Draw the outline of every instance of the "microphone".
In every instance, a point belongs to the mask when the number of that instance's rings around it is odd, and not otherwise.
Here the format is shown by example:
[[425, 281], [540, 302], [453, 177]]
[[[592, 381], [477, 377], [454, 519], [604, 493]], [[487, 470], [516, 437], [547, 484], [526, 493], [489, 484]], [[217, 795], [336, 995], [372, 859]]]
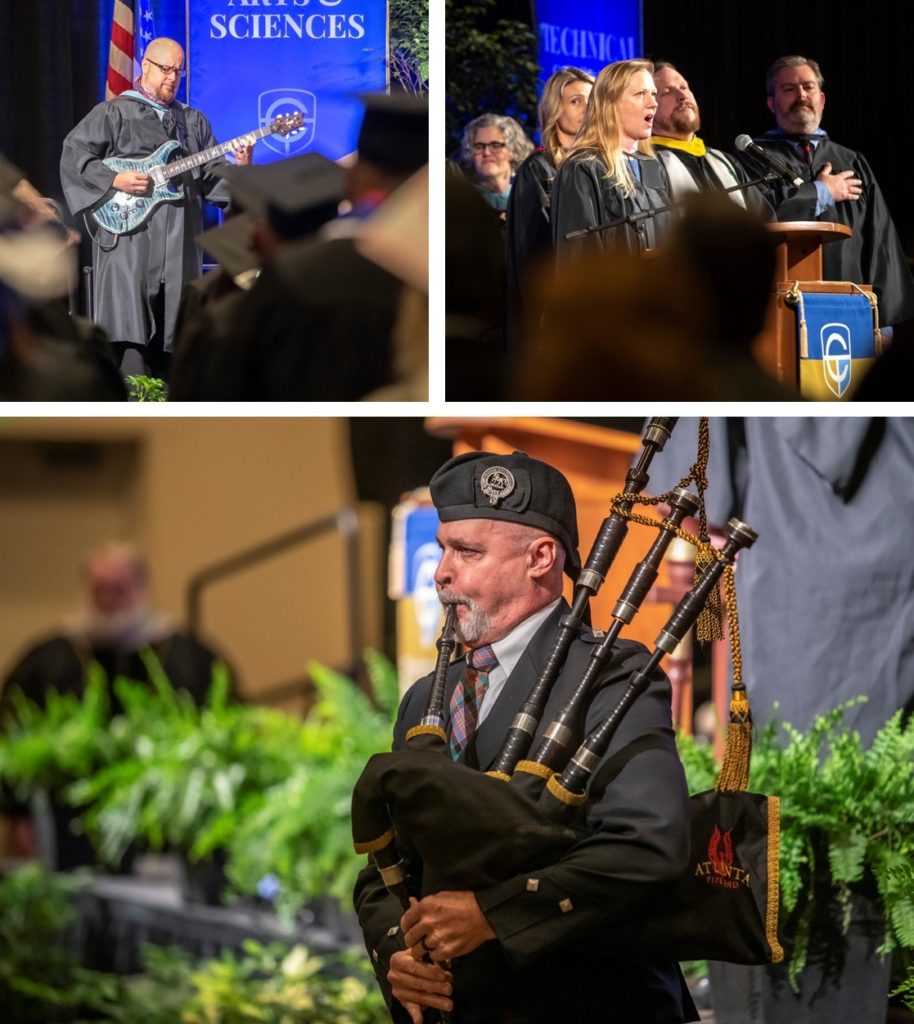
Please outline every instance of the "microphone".
[[740, 134], [735, 140], [735, 146], [739, 152], [750, 152], [764, 161], [793, 186], [798, 188], [805, 183], [803, 179], [799, 177], [782, 161], [754, 142], [748, 134]]

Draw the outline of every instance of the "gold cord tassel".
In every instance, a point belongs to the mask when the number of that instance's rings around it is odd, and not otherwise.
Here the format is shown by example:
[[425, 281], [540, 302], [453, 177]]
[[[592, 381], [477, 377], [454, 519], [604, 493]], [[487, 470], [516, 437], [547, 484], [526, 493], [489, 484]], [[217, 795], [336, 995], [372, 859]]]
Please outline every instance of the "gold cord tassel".
[[751, 760], [752, 734], [752, 718], [747, 694], [742, 679], [741, 649], [733, 567], [729, 565], [724, 572], [724, 582], [726, 594], [728, 623], [733, 669], [733, 682], [729, 718], [724, 755], [716, 786], [717, 791], [740, 791], [747, 790]]
[[[704, 644], [723, 639], [723, 616], [721, 604], [719, 587], [715, 587], [713, 591], [709, 594], [705, 605], [698, 617], [695, 624], [695, 635], [697, 640]], [[715, 558], [709, 546], [700, 549], [696, 555], [695, 572], [695, 581], [699, 579]]]

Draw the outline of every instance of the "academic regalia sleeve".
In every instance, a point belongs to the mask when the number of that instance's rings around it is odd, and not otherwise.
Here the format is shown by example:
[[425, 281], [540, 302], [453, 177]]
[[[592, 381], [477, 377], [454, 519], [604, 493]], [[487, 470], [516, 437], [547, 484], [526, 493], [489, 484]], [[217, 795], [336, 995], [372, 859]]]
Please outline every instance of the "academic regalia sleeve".
[[[230, 197], [228, 181], [214, 172], [219, 168], [227, 166], [228, 161], [220, 158], [205, 165], [201, 168], [200, 181], [201, 193], [206, 201], [224, 208], [229, 205]], [[218, 144], [209, 121], [203, 113], [193, 108], [186, 108], [185, 113], [189, 137], [193, 138], [193, 152], [200, 152]]]
[[602, 200], [599, 175], [606, 172], [602, 163], [592, 159], [583, 159], [572, 156], [564, 161], [558, 171], [553, 187], [551, 206], [554, 245], [557, 262], [561, 264], [580, 259], [587, 252], [603, 252], [604, 246], [599, 232], [582, 238], [567, 240], [565, 236], [570, 232], [600, 224], [607, 219]]
[[860, 232], [861, 268], [864, 279], [873, 285], [879, 301], [880, 324], [894, 325], [914, 318], [914, 282], [902, 244], [880, 187], [865, 157], [858, 153], [853, 167], [863, 182], [866, 200], [866, 213], [862, 223], [853, 228]]
[[64, 140], [60, 164], [61, 184], [69, 209], [74, 216], [95, 205], [110, 191], [116, 172], [104, 165], [103, 159], [114, 153], [118, 131], [116, 123], [119, 119], [119, 114], [112, 103], [104, 103], [97, 106], [76, 125]]

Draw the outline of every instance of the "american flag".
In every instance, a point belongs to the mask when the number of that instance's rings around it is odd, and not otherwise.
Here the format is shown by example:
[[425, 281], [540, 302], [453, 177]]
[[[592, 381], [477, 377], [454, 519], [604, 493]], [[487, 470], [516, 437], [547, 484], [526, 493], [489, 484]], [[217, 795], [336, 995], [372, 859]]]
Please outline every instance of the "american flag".
[[140, 75], [139, 59], [150, 41], [155, 37], [155, 30], [152, 0], [114, 0], [105, 99], [109, 100], [126, 90], [133, 88], [135, 79]]

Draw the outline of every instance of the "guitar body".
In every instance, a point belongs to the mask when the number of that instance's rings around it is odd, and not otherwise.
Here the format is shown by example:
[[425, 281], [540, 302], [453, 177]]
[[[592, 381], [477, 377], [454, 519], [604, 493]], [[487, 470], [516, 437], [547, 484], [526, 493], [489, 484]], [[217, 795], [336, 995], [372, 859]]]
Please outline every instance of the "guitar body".
[[134, 231], [144, 223], [160, 203], [167, 202], [180, 202], [183, 197], [183, 185], [170, 183], [182, 174], [226, 154], [239, 145], [253, 145], [256, 141], [274, 133], [285, 136], [301, 128], [304, 119], [300, 111], [290, 114], [277, 116], [271, 123], [230, 141], [174, 160], [169, 160], [179, 145], [178, 141], [170, 140], [164, 143], [149, 156], [141, 159], [110, 157], [103, 160], [104, 165], [117, 173], [131, 171], [149, 174], [153, 188], [149, 195], [139, 196], [119, 191], [92, 210], [92, 216], [99, 225], [114, 235], [122, 235]]
[[99, 225], [114, 235], [125, 234], [135, 230], [143, 224], [161, 202], [179, 202], [183, 197], [183, 186], [165, 178], [161, 173], [172, 153], [180, 145], [176, 140], [164, 142], [152, 155], [142, 159], [132, 159], [112, 157], [103, 160], [104, 165], [116, 172], [132, 171], [150, 174], [154, 190], [147, 196], [134, 195], [117, 190], [111, 197], [92, 211], [92, 216]]

